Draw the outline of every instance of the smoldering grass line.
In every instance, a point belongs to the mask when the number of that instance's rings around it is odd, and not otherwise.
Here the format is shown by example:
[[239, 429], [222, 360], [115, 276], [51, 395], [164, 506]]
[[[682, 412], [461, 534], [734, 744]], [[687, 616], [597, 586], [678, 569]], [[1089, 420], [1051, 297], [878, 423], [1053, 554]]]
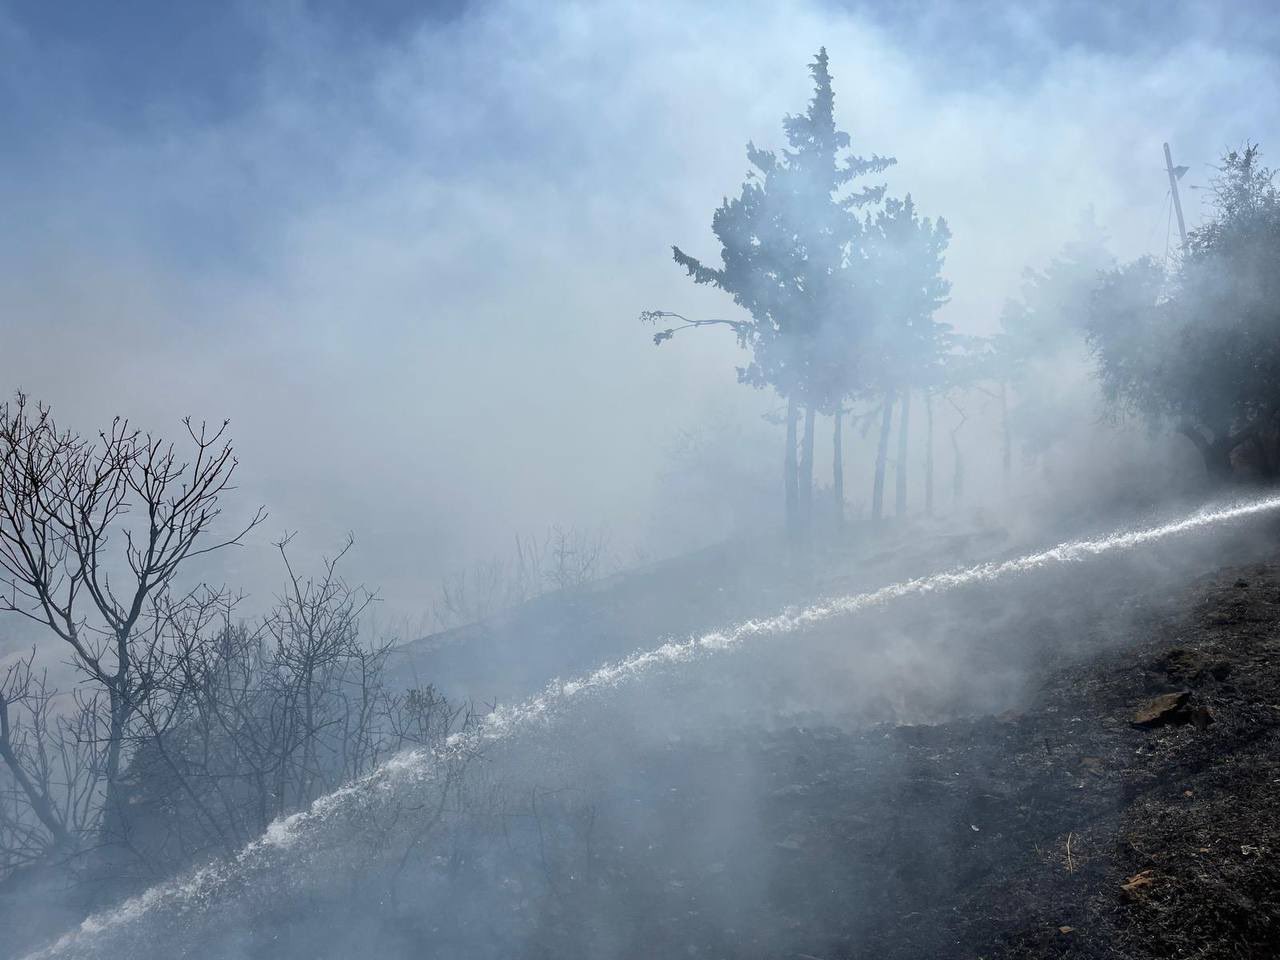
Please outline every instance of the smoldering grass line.
[[1066, 542], [1041, 552], [894, 583], [870, 592], [834, 598], [767, 618], [747, 620], [727, 629], [664, 645], [602, 666], [589, 674], [567, 681], [553, 681], [540, 695], [491, 711], [474, 727], [451, 735], [440, 748], [411, 750], [395, 756], [366, 776], [315, 801], [310, 808], [274, 821], [260, 838], [247, 845], [233, 860], [216, 862], [174, 881], [159, 884], [113, 909], [88, 918], [49, 947], [29, 955], [28, 960], [54, 956], [119, 927], [141, 920], [155, 908], [199, 903], [251, 872], [255, 866], [304, 839], [307, 828], [321, 825], [345, 804], [356, 803], [375, 793], [431, 777], [440, 765], [551, 719], [575, 699], [638, 679], [655, 667], [686, 663], [739, 646], [756, 637], [782, 635], [908, 597], [944, 592], [959, 587], [983, 583], [1053, 565], [1081, 561], [1280, 508], [1280, 495], [1254, 501], [1204, 509], [1183, 519], [1158, 526], [1118, 532], [1099, 539]]

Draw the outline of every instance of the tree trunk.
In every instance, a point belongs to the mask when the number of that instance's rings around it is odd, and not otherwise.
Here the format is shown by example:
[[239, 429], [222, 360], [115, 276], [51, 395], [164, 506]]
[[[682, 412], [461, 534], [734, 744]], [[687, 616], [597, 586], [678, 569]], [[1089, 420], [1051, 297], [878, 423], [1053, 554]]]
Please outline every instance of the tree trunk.
[[1006, 500], [1010, 494], [1011, 484], [1011, 459], [1012, 443], [1007, 394], [1007, 383], [1001, 380], [999, 397], [1000, 401], [1002, 432], [1002, 457], [1003, 487]]
[[872, 505], [872, 521], [877, 524], [882, 521], [886, 464], [894, 401], [894, 393], [891, 389], [886, 391], [882, 414], [882, 419], [878, 441], [874, 475]]
[[842, 426], [843, 410], [837, 409], [833, 417], [833, 495], [835, 510], [835, 522], [838, 527], [843, 527], [844, 521], [844, 481], [842, 439]]
[[120, 841], [123, 837], [124, 800], [121, 794], [120, 776], [122, 767], [124, 739], [129, 710], [123, 694], [118, 691], [125, 689], [127, 681], [126, 668], [122, 667], [108, 687], [108, 723], [107, 744], [102, 772], [103, 796], [103, 815], [101, 823], [101, 833], [104, 840], [109, 843]]
[[1231, 453], [1238, 444], [1227, 440], [1219, 440], [1210, 444], [1202, 451], [1202, 455], [1208, 475], [1215, 481], [1221, 483], [1227, 483], [1234, 479], [1234, 470], [1231, 458]]
[[907, 503], [907, 469], [910, 403], [910, 388], [902, 390], [902, 396], [895, 475], [895, 514], [898, 519], [905, 519]]
[[926, 390], [924, 397], [925, 401], [926, 423], [925, 480], [925, 512], [927, 517], [932, 517], [934, 509], [934, 451], [933, 447], [934, 431], [934, 424], [931, 392]]
[[1207, 439], [1204, 432], [1198, 427], [1188, 422], [1183, 422], [1177, 429], [1194, 444], [1201, 456], [1207, 473], [1211, 480], [1221, 483], [1231, 480], [1233, 475], [1231, 452], [1242, 440], [1242, 436], [1232, 436], [1225, 430], [1212, 434], [1213, 439]]
[[1261, 420], [1256, 436], [1260, 450], [1263, 475], [1266, 480], [1273, 481], [1280, 475], [1280, 427], [1277, 423], [1277, 409], [1269, 409]]
[[799, 535], [799, 513], [796, 452], [797, 447], [796, 440], [797, 403], [793, 397], [789, 397], [787, 402], [786, 425], [786, 445], [784, 463], [784, 473], [786, 516], [786, 529], [788, 537], [794, 541]]
[[802, 536], [807, 540], [811, 536], [812, 524], [813, 478], [814, 474], [813, 463], [814, 459], [815, 425], [815, 407], [810, 403], [805, 409], [805, 429], [801, 452], [799, 486], [800, 519]]

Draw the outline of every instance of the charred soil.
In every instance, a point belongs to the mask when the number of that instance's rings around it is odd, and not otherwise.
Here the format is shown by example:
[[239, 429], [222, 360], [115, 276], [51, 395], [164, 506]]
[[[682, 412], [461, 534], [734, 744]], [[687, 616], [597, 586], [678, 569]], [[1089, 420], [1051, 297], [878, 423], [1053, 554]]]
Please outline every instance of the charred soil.
[[[777, 729], [699, 746], [682, 743], [635, 760], [650, 790], [634, 803], [646, 810], [650, 861], [666, 864], [662, 876], [638, 876], [634, 853], [617, 846], [591, 852], [576, 911], [545, 911], [531, 953], [545, 956], [595, 940], [576, 918], [597, 913], [589, 903], [605, 887], [610, 901], [628, 903], [632, 919], [622, 925], [623, 955], [654, 956], [842, 958], [1027, 957], [1096, 958], [1275, 957], [1280, 929], [1280, 563], [1261, 563], [1205, 578], [1140, 620], [1128, 644], [1049, 667], [1018, 710], [930, 725], [879, 725], [856, 733], [830, 727]], [[686, 811], [715, 804], [715, 794], [750, 796], [754, 843], [718, 849], [706, 826], [690, 829]], [[751, 904], [737, 913], [711, 901], [722, 887], [725, 901]], [[597, 835], [622, 837], [626, 825], [604, 822]]]

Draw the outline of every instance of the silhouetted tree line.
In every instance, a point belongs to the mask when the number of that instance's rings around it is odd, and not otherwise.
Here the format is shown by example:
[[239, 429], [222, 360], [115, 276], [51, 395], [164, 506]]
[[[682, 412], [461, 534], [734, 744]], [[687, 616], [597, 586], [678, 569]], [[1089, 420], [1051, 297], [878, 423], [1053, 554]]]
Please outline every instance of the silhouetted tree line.
[[1097, 358], [1100, 382], [1114, 413], [1138, 415], [1155, 428], [1178, 430], [1196, 447], [1210, 476], [1218, 480], [1247, 476], [1273, 480], [1280, 472], [1280, 249], [1280, 202], [1273, 171], [1263, 165], [1256, 144], [1226, 154], [1213, 183], [1213, 211], [1204, 225], [1190, 232], [1186, 248], [1170, 272], [1148, 257], [1106, 273], [1093, 300], [1087, 335]]
[[1045, 270], [1026, 270], [1019, 295], [1008, 300], [992, 337], [961, 336], [935, 317], [951, 290], [942, 273], [950, 233], [945, 220], [921, 217], [910, 195], [890, 198], [884, 184], [853, 186], [856, 180], [888, 170], [894, 158], [853, 154], [849, 135], [836, 127], [830, 63], [824, 48], [810, 66], [815, 92], [804, 114], [784, 117], [787, 146], [777, 152], [747, 144], [751, 169], [736, 198], [726, 199], [713, 215], [712, 230], [720, 246], [720, 264], [710, 265], [674, 247], [675, 260], [695, 282], [728, 292], [743, 314], [732, 318], [693, 318], [667, 310], [644, 311], [640, 319], [659, 327], [652, 338], [659, 346], [689, 328], [728, 326], [750, 358], [737, 372], [740, 383], [772, 389], [785, 401], [784, 482], [786, 527], [793, 540], [805, 541], [813, 524], [814, 451], [817, 416], [833, 418], [832, 491], [838, 523], [844, 508], [843, 433], [848, 419], [877, 435], [869, 514], [877, 524], [886, 515], [886, 466], [893, 459], [895, 514], [906, 514], [908, 442], [915, 397], [924, 400], [924, 512], [934, 512], [935, 403], [944, 397], [952, 409], [952, 496], [958, 500], [964, 489], [964, 454], [959, 438], [972, 400], [998, 405], [1000, 463], [1008, 494], [1016, 447], [1030, 461], [1042, 456], [1081, 416], [1059, 374], [1064, 367], [1092, 365], [1112, 415], [1138, 414], [1154, 427], [1170, 425], [1193, 441], [1212, 477], [1221, 479], [1248, 474], [1271, 478], [1280, 472], [1280, 279], [1280, 209], [1271, 171], [1261, 166], [1256, 146], [1227, 154], [1215, 185], [1213, 215], [1190, 239], [1171, 272], [1149, 257], [1118, 269], [1091, 214]]
[[805, 539], [812, 523], [814, 445], [818, 415], [834, 418], [834, 496], [838, 507], [844, 505], [841, 435], [848, 402], [872, 397], [884, 411], [872, 512], [877, 519], [882, 515], [884, 472], [894, 405], [900, 405], [900, 443], [906, 444], [911, 392], [930, 385], [950, 333], [934, 316], [950, 288], [940, 273], [949, 235], [945, 222], [921, 218], [911, 198], [887, 198], [884, 184], [853, 187], [855, 180], [886, 170], [896, 162], [893, 158], [852, 154], [849, 134], [836, 128], [830, 61], [823, 48], [810, 66], [815, 92], [805, 113], [783, 118], [788, 147], [772, 152], [749, 143], [746, 154], [753, 169], [736, 198], [726, 200], [713, 216], [712, 229], [721, 247], [721, 265], [711, 267], [675, 246], [673, 256], [695, 282], [723, 289], [746, 314], [744, 320], [692, 319], [666, 311], [647, 311], [645, 321], [677, 320], [654, 334], [658, 345], [685, 329], [716, 324], [730, 327], [751, 360], [737, 371], [741, 382], [757, 388], [772, 388], [786, 401], [784, 479], [787, 526], [794, 538]]
[[293, 568], [287, 536], [277, 544], [285, 573], [283, 589], [267, 614], [251, 620], [237, 616], [238, 596], [224, 587], [178, 585], [196, 557], [236, 545], [265, 518], [261, 509], [241, 526], [223, 530], [221, 505], [237, 467], [225, 426], [213, 430], [187, 422], [187, 453], [118, 419], [94, 441], [58, 427], [49, 410], [20, 396], [0, 408], [0, 610], [35, 623], [60, 646], [75, 679], [68, 689], [55, 689], [33, 651], [0, 671], [0, 889], [20, 879], [76, 889], [83, 903], [122, 892], [120, 882], [150, 882], [212, 855], [231, 856], [280, 817], [365, 774], [391, 754], [409, 747], [435, 748], [470, 718], [430, 688], [395, 689], [386, 670], [390, 642], [366, 642], [360, 619], [375, 597], [341, 577], [340, 564], [351, 541], [313, 577]]

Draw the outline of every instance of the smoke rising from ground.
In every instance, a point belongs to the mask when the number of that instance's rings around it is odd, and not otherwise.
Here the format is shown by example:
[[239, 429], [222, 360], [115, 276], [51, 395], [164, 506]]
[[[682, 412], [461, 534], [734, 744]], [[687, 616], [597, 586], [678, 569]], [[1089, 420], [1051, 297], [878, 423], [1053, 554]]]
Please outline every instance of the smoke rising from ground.
[[[1156, 526], [1117, 532], [1101, 538], [1064, 543], [1042, 551], [887, 585], [871, 592], [837, 598], [681, 641], [672, 641], [573, 679], [553, 681], [542, 694], [489, 712], [473, 727], [451, 735], [435, 749], [407, 751], [387, 762], [370, 775], [316, 801], [310, 808], [279, 820], [231, 862], [218, 861], [176, 881], [160, 884], [106, 913], [93, 916], [35, 957], [98, 955], [103, 949], [156, 950], [162, 930], [179, 921], [183, 936], [195, 936], [195, 949], [207, 950], [226, 935], [205, 931], [192, 912], [241, 911], [237, 904], [246, 888], [255, 896], [280, 896], [279, 887], [325, 887], [327, 871], [315, 869], [316, 856], [361, 859], [343, 847], [367, 843], [379, 830], [396, 831], [401, 806], [419, 811], [447, 792], [450, 772], [460, 763], [516, 741], [504, 775], [519, 784], [534, 769], [572, 768], [593, 751], [578, 740], [592, 725], [574, 726], [575, 711], [607, 716], [615, 710], [614, 693], [643, 681], [662, 684], [673, 667], [680, 674], [695, 666], [702, 682], [676, 684], [686, 695], [696, 691], [697, 702], [684, 704], [679, 721], [667, 717], [648, 724], [613, 720], [607, 729], [641, 731], [641, 739], [679, 732], [694, 736], [722, 711], [739, 725], [747, 715], [743, 689], [708, 687], [704, 662], [766, 641], [773, 648], [773, 671], [756, 662], [746, 673], [757, 678], [773, 673], [777, 689], [753, 705], [755, 723], [794, 706], [775, 700], [786, 688], [777, 671], [803, 676], [809, 707], [815, 705], [813, 679], [834, 666], [831, 637], [821, 638], [816, 648], [803, 637], [833, 622], [909, 600], [1012, 579], [1008, 587], [1045, 591], [1046, 584], [1018, 582], [1019, 577], [1092, 561], [1111, 553], [1133, 562], [1128, 555], [1165, 540], [1177, 540], [1257, 518], [1280, 509], [1280, 496], [1211, 508]], [[1006, 707], [1024, 693], [1017, 671], [989, 690], [965, 690], [954, 674], [944, 681], [941, 668], [935, 682], [942, 697], [971, 709]], [[881, 662], [846, 651], [846, 668], [854, 663], [865, 694], [879, 683], [902, 683], [901, 663]], [[1196, 566], [1188, 561], [1206, 546], [1192, 542], [1177, 562], [1163, 569], [1159, 557], [1148, 557], [1139, 577], [1176, 583]], [[886, 645], [899, 657], [930, 642], [905, 630]], [[975, 637], [959, 634], [949, 639], [945, 659], [960, 665]], [[653, 710], [654, 692], [623, 703], [624, 713]], [[1039, 642], [1075, 654], [1084, 642], [1042, 637]], [[883, 622], [876, 624], [879, 642], [895, 634]], [[797, 667], [794, 661], [801, 650], [811, 661]], [[796, 635], [790, 654], [778, 647]], [[374, 843], [394, 851], [400, 847], [383, 839]], [[477, 936], [469, 948], [484, 953]], [[488, 757], [501, 772], [504, 761]], [[857, 710], [859, 697], [845, 704]]]
[[[1193, 350], [1159, 324], [1179, 293], [1188, 330], [1213, 312], [1228, 335], [1256, 312], [1258, 343], [1275, 339], [1267, 293], [1209, 311], [1181, 270], [1160, 142], [1174, 145], [1190, 227], [1223, 212], [1200, 194], [1224, 148], [1274, 137], [1280, 19], [1177, 2], [1153, 16], [1094, 3], [678, 4], [295, 0], [186, 12], [0, 1], [0, 114], [13, 130], [0, 157], [0, 391], [28, 393], [36, 426], [4, 409], [0, 610], [0, 742], [0, 954], [58, 940], [53, 955], [260, 956], [286, 942], [300, 956], [775, 955], [795, 947], [773, 907], [805, 830], [767, 819], [779, 800], [829, 788], [807, 754], [829, 743], [854, 791], [939, 790], [889, 858], [838, 855], [844, 880], [793, 886], [857, 902], [849, 923], [892, 918], [893, 883], [922, 871], [933, 837], [978, 829], [953, 789], [964, 768], [978, 811], [1014, 799], [984, 768], [1012, 743], [996, 714], [1027, 706], [1051, 671], [1140, 647], [1150, 625], [1225, 564], [1274, 559], [1276, 497], [1257, 489], [1280, 476], [1280, 403], [1250, 341], [1228, 336]], [[44, 402], [63, 426], [91, 439], [119, 413], [141, 430], [180, 439], [189, 413], [199, 462], [225, 416], [240, 465], [214, 467], [205, 507], [188, 475], [118, 424], [97, 448], [41, 430]], [[855, 155], [893, 155], [857, 185], [888, 184], [884, 219], [851, 223], [829, 188], [843, 129]], [[741, 320], [742, 310], [709, 286], [724, 238], [763, 255], [725, 288], [752, 302], [751, 357], [722, 325], [672, 335], [667, 319]], [[935, 776], [893, 738], [927, 736], [902, 725], [974, 726], [969, 760]], [[1227, 382], [1250, 435], [1202, 410], [1204, 436], [1172, 421]], [[749, 152], [767, 199], [724, 232], [716, 202], [741, 190]], [[1029, 796], [1070, 807], [1075, 795], [1051, 757], [1030, 777]], [[1150, 382], [1169, 368], [1151, 341], [1186, 360], [1161, 407]], [[1255, 198], [1274, 229], [1280, 202], [1264, 170]], [[863, 813], [847, 797], [828, 819], [833, 831]], [[1099, 270], [1142, 260], [1100, 295]], [[744, 387], [733, 368], [750, 361], [769, 391]], [[772, 161], [787, 137], [802, 161]], [[1268, 281], [1278, 242], [1257, 257]]]

